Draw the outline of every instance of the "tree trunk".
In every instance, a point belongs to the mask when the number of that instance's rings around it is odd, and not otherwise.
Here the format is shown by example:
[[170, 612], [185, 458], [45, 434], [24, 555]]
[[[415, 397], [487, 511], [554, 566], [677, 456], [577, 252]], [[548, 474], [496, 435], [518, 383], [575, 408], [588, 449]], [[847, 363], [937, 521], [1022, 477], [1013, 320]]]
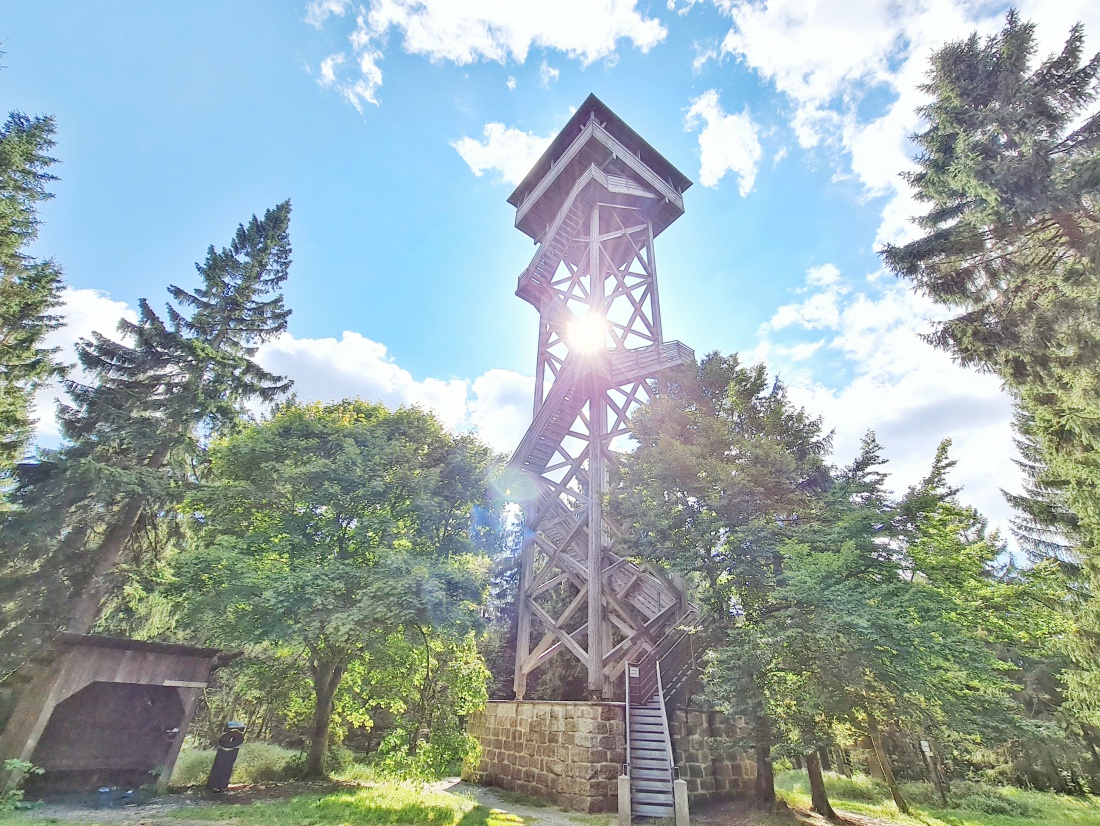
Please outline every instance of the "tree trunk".
[[803, 764], [802, 755], [796, 754], [792, 756], [792, 761], [795, 769], [800, 771], [804, 768]]
[[[88, 634], [96, 623], [104, 600], [110, 591], [111, 585], [110, 576], [117, 567], [122, 551], [136, 524], [146, 503], [145, 496], [135, 496], [127, 501], [95, 551], [95, 564], [90, 578], [81, 590], [79, 600], [66, 625], [66, 632], [77, 634]], [[166, 460], [171, 449], [167, 444], [155, 450], [145, 466], [152, 470], [159, 470]]]
[[[938, 761], [937, 750], [932, 747], [931, 741], [921, 740], [918, 744], [918, 749], [930, 775], [944, 808], [948, 808], [948, 791], [939, 767]], [[930, 747], [925, 751], [925, 743]]]
[[819, 759], [822, 771], [827, 772], [833, 770], [830, 761], [829, 750], [823, 746], [818, 748], [817, 752]]
[[835, 750], [835, 761], [837, 766], [843, 775], [847, 778], [852, 778], [852, 772], [848, 757], [842, 747], [836, 745]]
[[812, 810], [830, 820], [837, 820], [837, 816], [830, 803], [824, 782], [820, 760], [817, 750], [805, 754], [805, 763], [811, 791]]
[[325, 778], [325, 759], [328, 751], [329, 737], [334, 695], [343, 675], [344, 667], [333, 662], [315, 660], [311, 665], [316, 701], [312, 727], [310, 744], [303, 772], [303, 778]]
[[125, 544], [138, 520], [146, 499], [140, 496], [130, 499], [123, 507], [95, 552], [96, 564], [89, 579], [81, 591], [79, 599], [66, 626], [66, 632], [77, 634], [88, 634], [98, 619], [102, 603], [110, 589], [109, 577], [116, 567]]
[[754, 797], [757, 804], [770, 809], [775, 806], [776, 799], [774, 781], [774, 770], [771, 755], [771, 735], [770, 728], [766, 720], [760, 720], [756, 727], [756, 744], [755, 751], [757, 772], [754, 793]]
[[868, 734], [871, 740], [877, 761], [890, 789], [892, 797], [899, 811], [905, 814], [910, 814], [908, 805], [893, 774], [889, 758], [884, 749], [877, 721], [872, 713], [868, 711], [867, 716]]

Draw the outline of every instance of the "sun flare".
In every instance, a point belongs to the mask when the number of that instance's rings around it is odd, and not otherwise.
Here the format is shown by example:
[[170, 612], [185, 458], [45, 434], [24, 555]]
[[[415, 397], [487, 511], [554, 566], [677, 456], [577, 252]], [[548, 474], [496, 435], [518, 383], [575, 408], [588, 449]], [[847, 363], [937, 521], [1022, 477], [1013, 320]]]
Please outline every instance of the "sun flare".
[[566, 341], [572, 353], [589, 354], [605, 349], [608, 329], [608, 322], [601, 316], [591, 313], [571, 323], [567, 332]]

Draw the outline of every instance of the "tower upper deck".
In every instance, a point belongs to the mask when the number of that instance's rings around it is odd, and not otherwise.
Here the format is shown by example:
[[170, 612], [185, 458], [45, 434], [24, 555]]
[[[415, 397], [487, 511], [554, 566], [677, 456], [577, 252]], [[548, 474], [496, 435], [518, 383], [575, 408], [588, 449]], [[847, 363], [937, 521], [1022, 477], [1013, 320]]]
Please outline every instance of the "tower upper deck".
[[654, 197], [651, 218], [655, 235], [660, 233], [684, 212], [682, 193], [691, 186], [691, 181], [595, 96], [590, 94], [507, 200], [517, 209], [516, 227], [540, 243], [577, 181], [593, 167], [613, 178], [625, 179]]

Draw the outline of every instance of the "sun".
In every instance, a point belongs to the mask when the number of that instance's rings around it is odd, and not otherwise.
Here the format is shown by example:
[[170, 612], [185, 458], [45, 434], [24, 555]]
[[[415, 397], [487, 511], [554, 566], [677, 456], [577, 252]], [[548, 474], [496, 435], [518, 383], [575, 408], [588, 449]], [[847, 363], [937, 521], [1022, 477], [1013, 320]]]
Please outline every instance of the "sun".
[[605, 349], [608, 330], [608, 324], [605, 318], [597, 314], [591, 313], [570, 323], [566, 335], [566, 342], [571, 352], [578, 354], [591, 354]]

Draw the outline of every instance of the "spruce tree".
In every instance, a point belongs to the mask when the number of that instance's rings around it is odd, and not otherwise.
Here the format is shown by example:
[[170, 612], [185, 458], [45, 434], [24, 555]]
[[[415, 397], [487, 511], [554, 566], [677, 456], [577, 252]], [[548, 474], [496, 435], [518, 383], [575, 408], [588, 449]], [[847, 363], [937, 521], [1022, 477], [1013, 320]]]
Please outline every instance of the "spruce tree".
[[[1011, 11], [1002, 32], [983, 41], [976, 34], [934, 53], [927, 90], [934, 99], [921, 110], [929, 127], [915, 138], [921, 151], [915, 171], [907, 175], [917, 198], [931, 208], [918, 222], [926, 235], [904, 246], [888, 246], [883, 253], [888, 266], [938, 302], [959, 313], [941, 325], [929, 339], [967, 364], [999, 375], [1017, 400], [1026, 423], [1024, 460], [1042, 495], [1016, 499], [1026, 529], [1046, 543], [1060, 544], [1058, 533], [1069, 525], [1085, 601], [1076, 603], [1080, 628], [1073, 655], [1082, 671], [1069, 682], [1079, 709], [1091, 720], [1100, 720], [1100, 465], [1100, 226], [1100, 113], [1092, 108], [1100, 91], [1100, 55], [1084, 60], [1082, 26], [1074, 26], [1062, 51], [1031, 69], [1035, 49], [1034, 26]], [[1056, 531], [1055, 537], [1035, 534], [1038, 526]]]
[[47, 171], [55, 161], [48, 153], [54, 145], [55, 126], [52, 117], [30, 117], [13, 111], [0, 130], [0, 494], [8, 488], [14, 466], [24, 455], [34, 426], [29, 410], [35, 388], [61, 371], [53, 350], [43, 347], [44, 336], [60, 324], [60, 319], [51, 312], [60, 304], [61, 271], [53, 261], [37, 261], [25, 252], [38, 234], [38, 204], [52, 197], [46, 186], [56, 178]]
[[118, 565], [125, 560], [138, 560], [193, 480], [209, 438], [233, 430], [249, 400], [273, 401], [288, 389], [289, 382], [260, 368], [253, 359], [258, 345], [285, 330], [288, 316], [280, 290], [290, 265], [289, 201], [238, 228], [228, 249], [211, 249], [198, 269], [202, 285], [192, 292], [173, 285], [169, 291], [173, 301], [163, 318], [142, 298], [137, 322], [120, 321], [121, 342], [99, 334], [81, 343], [77, 356], [93, 382], [68, 381], [72, 404], [62, 406], [59, 415], [67, 445], [36, 464], [22, 467], [16, 500], [21, 509], [6, 524], [4, 592], [0, 596], [8, 614], [0, 634], [7, 668], [15, 665], [59, 629], [85, 634], [94, 626]]

